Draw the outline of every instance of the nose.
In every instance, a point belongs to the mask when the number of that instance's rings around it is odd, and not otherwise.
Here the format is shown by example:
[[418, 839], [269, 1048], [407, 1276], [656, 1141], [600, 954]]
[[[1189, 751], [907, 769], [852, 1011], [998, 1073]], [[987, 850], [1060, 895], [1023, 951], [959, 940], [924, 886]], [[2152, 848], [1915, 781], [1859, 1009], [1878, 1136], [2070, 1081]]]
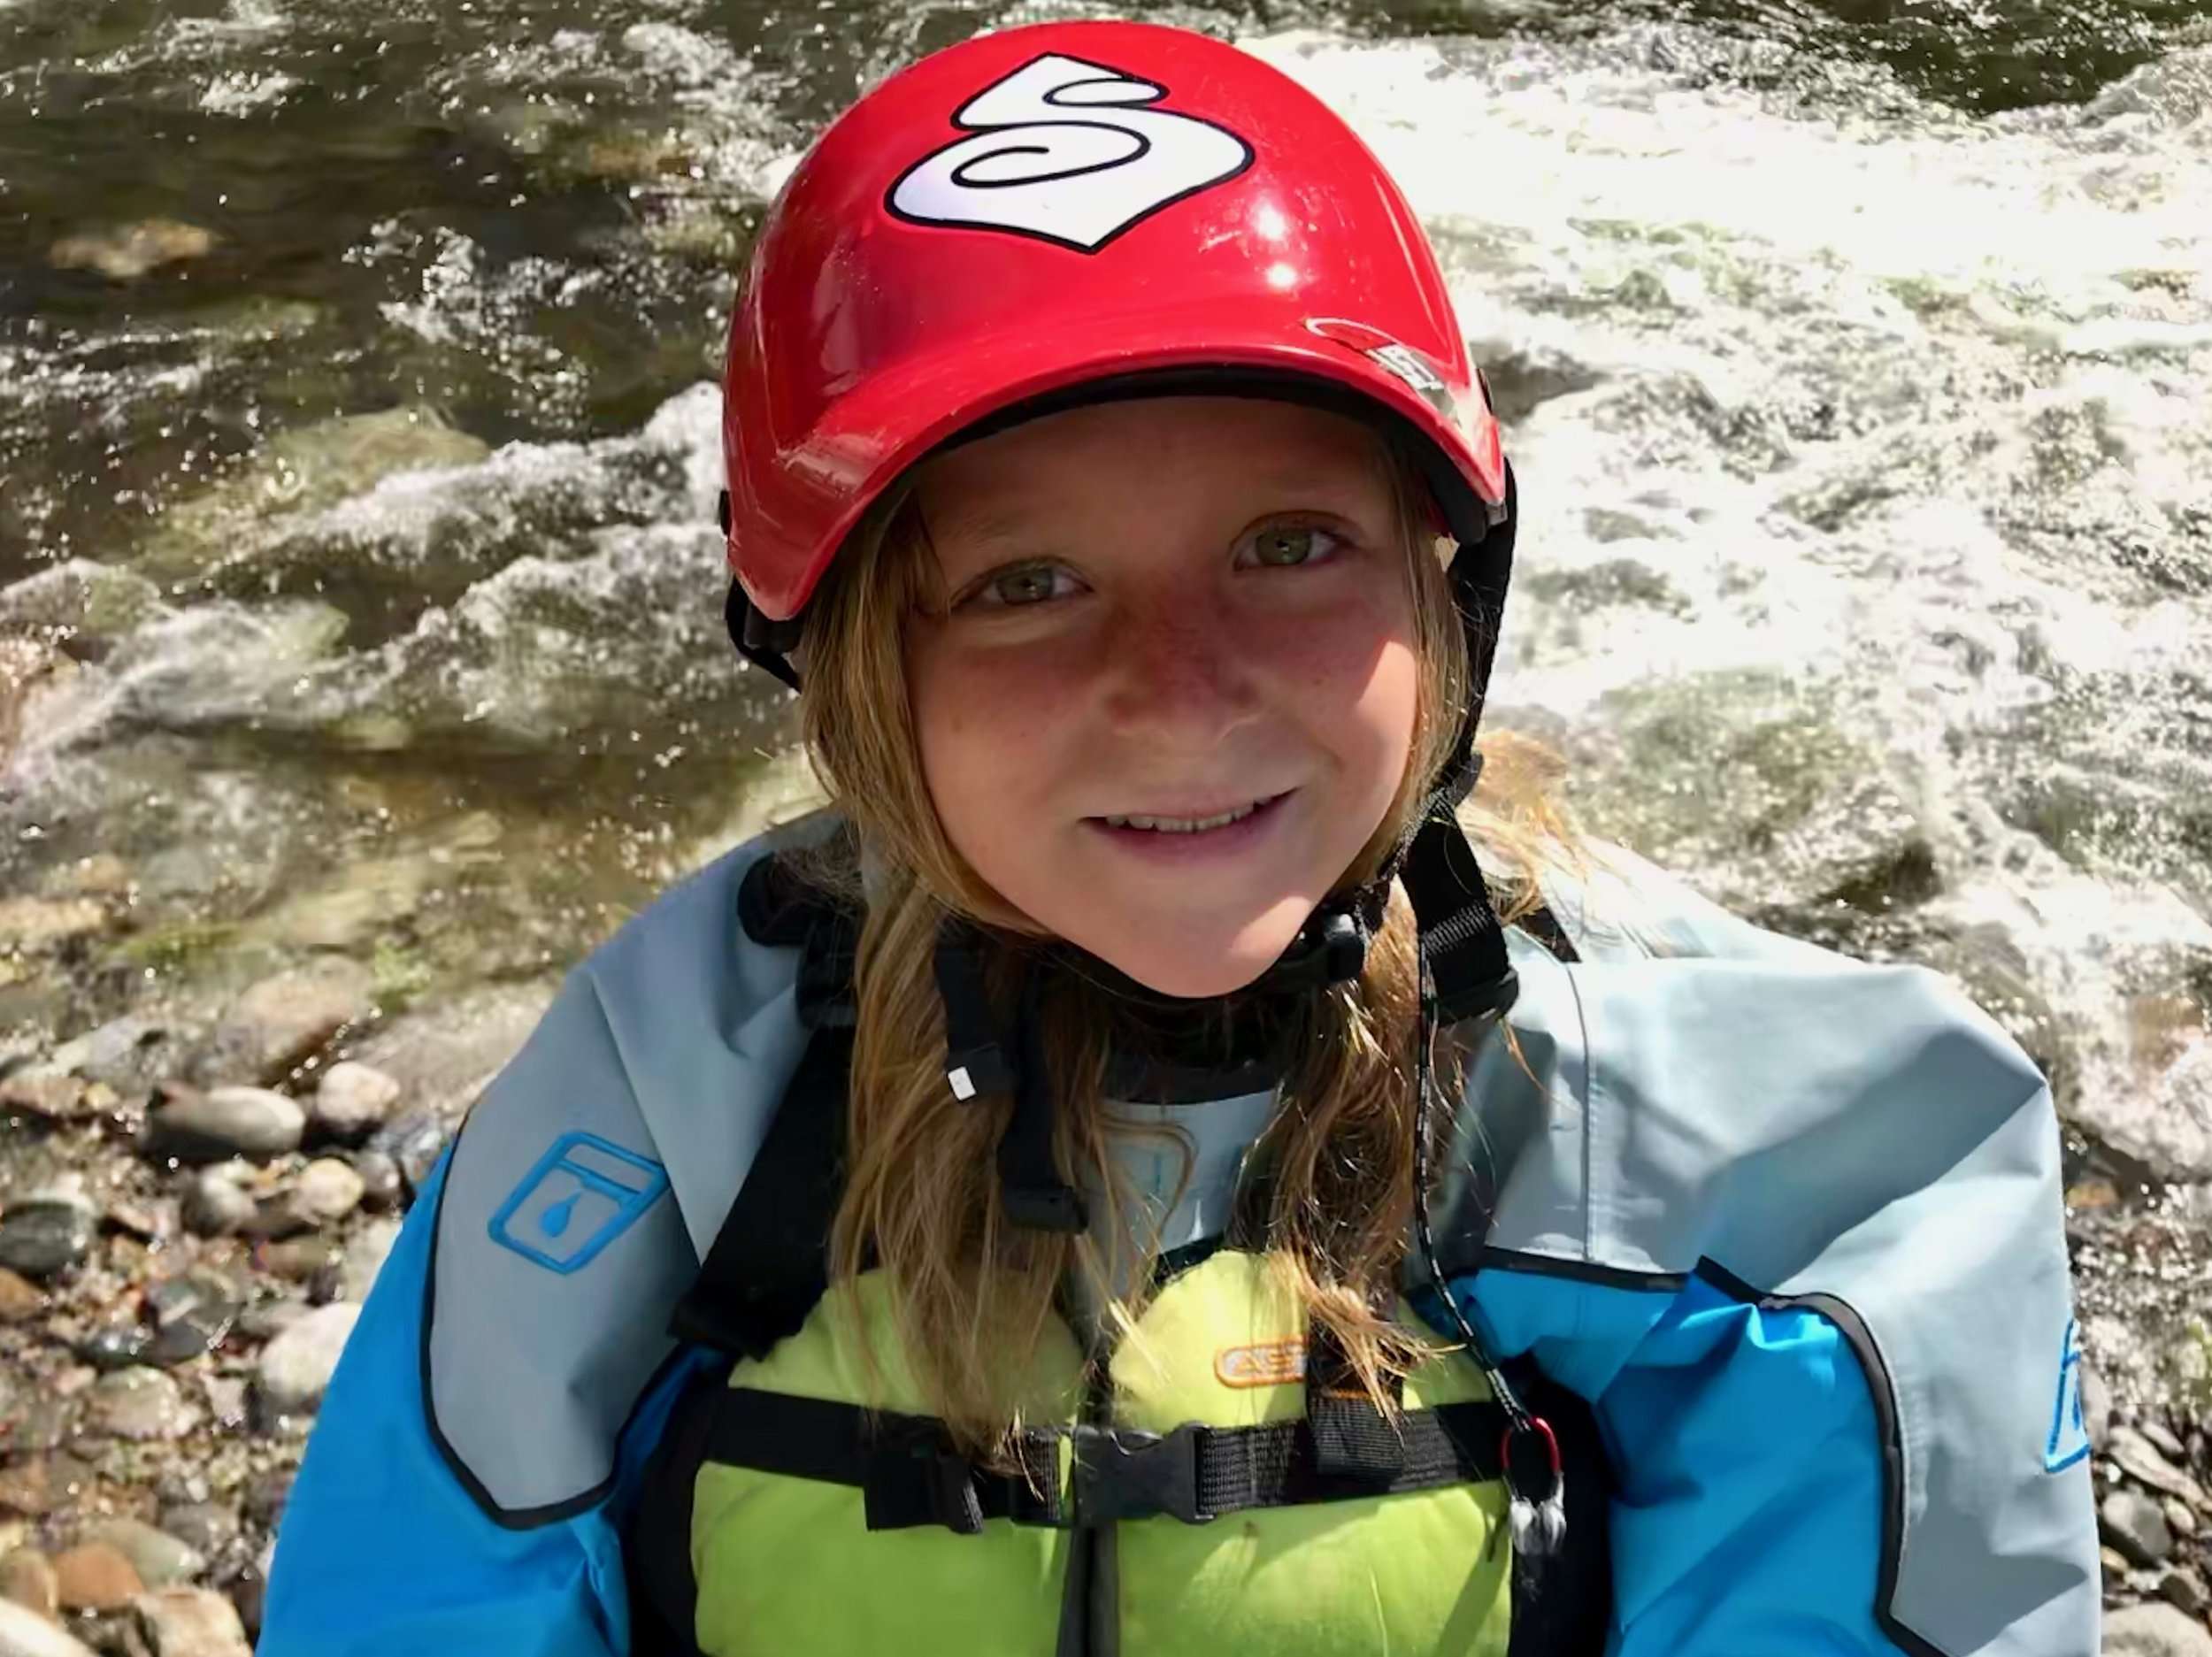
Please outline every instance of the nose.
[[1106, 709], [1117, 729], [1156, 745], [1203, 756], [1260, 713], [1260, 687], [1239, 622], [1217, 595], [1194, 584], [1179, 582], [1124, 600], [1107, 644], [1110, 663], [1106, 692]]

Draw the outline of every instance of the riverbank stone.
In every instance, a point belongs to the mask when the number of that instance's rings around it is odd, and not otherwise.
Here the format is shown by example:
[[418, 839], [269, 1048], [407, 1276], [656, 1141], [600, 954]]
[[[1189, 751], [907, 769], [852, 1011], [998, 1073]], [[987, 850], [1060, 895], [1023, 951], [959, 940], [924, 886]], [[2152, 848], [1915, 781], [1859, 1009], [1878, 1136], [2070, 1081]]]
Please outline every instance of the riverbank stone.
[[245, 991], [226, 1012], [187, 1066], [187, 1078], [203, 1085], [241, 1080], [259, 1085], [281, 1079], [297, 1064], [317, 1053], [346, 1026], [365, 1021], [373, 1008], [374, 979], [370, 968], [343, 956], [322, 956], [306, 965], [260, 981]]
[[264, 1409], [279, 1415], [311, 1413], [318, 1407], [361, 1310], [357, 1304], [339, 1301], [316, 1308], [272, 1340], [262, 1354], [257, 1374]]
[[257, 1086], [217, 1086], [204, 1093], [180, 1092], [149, 1115], [144, 1139], [147, 1155], [188, 1162], [221, 1162], [236, 1157], [265, 1158], [287, 1154], [299, 1147], [306, 1118], [301, 1106], [287, 1096]]

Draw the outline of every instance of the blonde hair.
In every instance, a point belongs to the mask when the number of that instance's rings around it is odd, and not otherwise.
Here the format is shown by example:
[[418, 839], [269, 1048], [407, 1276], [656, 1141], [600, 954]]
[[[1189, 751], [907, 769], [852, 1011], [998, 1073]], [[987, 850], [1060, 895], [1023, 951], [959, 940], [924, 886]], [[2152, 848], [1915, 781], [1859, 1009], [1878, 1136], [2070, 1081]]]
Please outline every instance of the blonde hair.
[[[993, 1153], [1012, 1108], [1010, 1098], [956, 1101], [944, 1079], [945, 1032], [933, 961], [941, 927], [950, 917], [971, 923], [990, 940], [985, 987], [1003, 1015], [1025, 976], [1034, 976], [1055, 1097], [1055, 1157], [1065, 1176], [1106, 1194], [1105, 1236], [1118, 1236], [1123, 1201], [1108, 1157], [1104, 1083], [1118, 1037], [1130, 1033], [1126, 1004], [1074, 973], [1051, 970], [1037, 930], [990, 888], [949, 843], [925, 784], [906, 688], [903, 640], [909, 616], [937, 600], [934, 561], [911, 494], [902, 488], [879, 502], [845, 544], [803, 626], [803, 733], [810, 757], [855, 840], [810, 861], [805, 873], [864, 909], [856, 964], [857, 1017], [850, 1089], [846, 1182], [829, 1240], [832, 1284], [849, 1287], [865, 1262], [884, 1273], [902, 1350], [925, 1400], [967, 1453], [1002, 1462], [1026, 1405], [1020, 1381], [1071, 1270], [1085, 1274], [1125, 1337], [1143, 1308], [1150, 1260], [1118, 1293], [1092, 1239], [1020, 1229], [1005, 1214]], [[1391, 1316], [1413, 1199], [1414, 1043], [1420, 1016], [1416, 923], [1405, 893], [1396, 886], [1359, 979], [1316, 994], [1293, 1021], [1280, 1107], [1254, 1154], [1267, 1173], [1230, 1240], [1263, 1252], [1310, 1318], [1330, 1330], [1369, 1395], [1388, 1408], [1386, 1383], [1430, 1350]], [[1409, 456], [1379, 441], [1402, 525], [1421, 667], [1413, 748], [1395, 802], [1340, 886], [1371, 881], [1422, 808], [1450, 750], [1468, 692], [1468, 650], [1444, 570], [1453, 546], [1429, 527], [1425, 486]], [[1485, 739], [1483, 785], [1462, 816], [1502, 870], [1493, 887], [1507, 921], [1539, 905], [1539, 871], [1573, 859], [1571, 828], [1547, 794], [1558, 763], [1539, 745], [1494, 733]], [[1439, 1074], [1455, 1093], [1456, 1060], [1448, 1055]]]

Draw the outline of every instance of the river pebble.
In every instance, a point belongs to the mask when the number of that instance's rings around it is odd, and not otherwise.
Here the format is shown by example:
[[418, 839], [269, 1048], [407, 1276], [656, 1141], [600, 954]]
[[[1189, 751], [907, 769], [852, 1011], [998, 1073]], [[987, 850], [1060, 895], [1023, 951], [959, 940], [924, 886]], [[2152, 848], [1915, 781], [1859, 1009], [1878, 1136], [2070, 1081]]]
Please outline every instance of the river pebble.
[[19, 1547], [0, 1560], [0, 1597], [50, 1618], [58, 1612], [58, 1586], [50, 1560], [35, 1548]]
[[321, 1158], [309, 1163], [298, 1175], [289, 1192], [290, 1203], [312, 1225], [333, 1224], [345, 1218], [360, 1203], [365, 1187], [362, 1178], [349, 1164], [334, 1158]]
[[204, 1555], [217, 1554], [240, 1534], [239, 1516], [230, 1506], [202, 1499], [172, 1504], [161, 1510], [160, 1530]]
[[53, 1622], [26, 1607], [0, 1598], [0, 1657], [96, 1657], [88, 1647]]
[[17, 1272], [0, 1267], [0, 1324], [21, 1323], [35, 1317], [46, 1309], [48, 1302], [44, 1293]]
[[150, 1341], [150, 1332], [137, 1324], [107, 1326], [94, 1331], [76, 1346], [77, 1356], [104, 1373], [125, 1369], [141, 1362]]
[[383, 1071], [358, 1062], [341, 1061], [325, 1072], [317, 1089], [310, 1120], [326, 1137], [348, 1144], [357, 1143], [382, 1124], [403, 1092], [399, 1082]]
[[305, 966], [260, 981], [246, 990], [227, 1011], [187, 1067], [188, 1078], [206, 1085], [234, 1079], [262, 1084], [282, 1079], [293, 1067], [319, 1051], [346, 1026], [366, 1019], [373, 1004], [374, 977], [367, 967], [341, 956], [323, 956]]
[[218, 1086], [200, 1095], [180, 1089], [148, 1116], [144, 1144], [149, 1156], [192, 1162], [219, 1162], [234, 1157], [267, 1158], [296, 1149], [304, 1131], [305, 1116], [301, 1106], [287, 1096], [262, 1087]]
[[46, 1280], [82, 1262], [89, 1253], [96, 1232], [96, 1218], [88, 1209], [71, 1204], [34, 1201], [11, 1205], [0, 1221], [0, 1266], [29, 1279]]
[[2212, 1630], [2170, 1604], [2145, 1604], [2108, 1612], [2104, 1619], [2101, 1657], [2212, 1657]]
[[134, 1441], [173, 1439], [184, 1436], [196, 1423], [196, 1413], [184, 1397], [175, 1379], [162, 1371], [142, 1365], [104, 1377], [90, 1389], [86, 1425], [92, 1431]]
[[140, 1597], [134, 1607], [154, 1657], [252, 1657], [236, 1610], [226, 1596], [210, 1590], [192, 1588], [166, 1588]]
[[59, 1603], [68, 1610], [101, 1611], [126, 1607], [145, 1588], [128, 1558], [110, 1544], [92, 1542], [65, 1550], [53, 1560]]
[[398, 1166], [390, 1156], [380, 1151], [364, 1149], [354, 1153], [351, 1165], [364, 1185], [360, 1206], [372, 1212], [385, 1213], [403, 1205], [408, 1190]]
[[280, 1415], [311, 1412], [319, 1403], [361, 1309], [357, 1304], [338, 1302], [315, 1308], [267, 1345], [259, 1362], [257, 1377], [265, 1408]]
[[2105, 1538], [2136, 1564], [2147, 1567], [2156, 1565], [2172, 1552], [2173, 1539], [2156, 1500], [2136, 1490], [2116, 1490], [2107, 1495], [2099, 1507], [2101, 1530]]
[[207, 1562], [201, 1552], [181, 1539], [157, 1527], [131, 1518], [109, 1519], [87, 1529], [85, 1541], [110, 1546], [128, 1559], [143, 1584], [148, 1587], [157, 1588], [182, 1583], [199, 1573]]
[[2154, 1490], [2174, 1496], [2199, 1508], [2208, 1505], [2208, 1494], [2198, 1481], [2173, 1465], [2145, 1433], [2136, 1427], [2115, 1427], [2106, 1454], [2132, 1478]]
[[256, 1217], [257, 1207], [254, 1198], [243, 1188], [242, 1178], [245, 1170], [242, 1164], [226, 1163], [200, 1170], [192, 1176], [182, 1200], [181, 1216], [185, 1227], [196, 1235], [209, 1237], [226, 1235], [243, 1228]]

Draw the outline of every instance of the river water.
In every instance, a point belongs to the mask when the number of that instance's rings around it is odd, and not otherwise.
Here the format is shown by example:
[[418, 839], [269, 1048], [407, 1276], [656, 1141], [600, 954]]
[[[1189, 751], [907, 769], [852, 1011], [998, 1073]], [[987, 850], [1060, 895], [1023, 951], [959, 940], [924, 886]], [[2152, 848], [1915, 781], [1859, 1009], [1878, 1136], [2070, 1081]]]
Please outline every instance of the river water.
[[[15, 898], [0, 1007], [19, 1050], [319, 947], [370, 959], [396, 999], [557, 970], [651, 894], [789, 796], [789, 708], [721, 639], [714, 371], [745, 240], [810, 133], [858, 89], [918, 52], [993, 25], [1078, 12], [992, 5], [745, 7], [712, 0], [0, 0], [0, 891]], [[1873, 955], [1921, 959], [1959, 973], [2050, 1070], [2089, 1156], [2123, 1186], [2212, 1178], [2212, 33], [2192, 0], [1801, 0], [1657, 5], [1406, 3], [1148, 12], [1230, 35], [1317, 89], [1370, 138], [1431, 226], [1524, 482], [1523, 562], [1491, 716], [1555, 742], [1582, 817], [1766, 923]], [[128, 931], [73, 935], [66, 907], [86, 890], [127, 894]]]

